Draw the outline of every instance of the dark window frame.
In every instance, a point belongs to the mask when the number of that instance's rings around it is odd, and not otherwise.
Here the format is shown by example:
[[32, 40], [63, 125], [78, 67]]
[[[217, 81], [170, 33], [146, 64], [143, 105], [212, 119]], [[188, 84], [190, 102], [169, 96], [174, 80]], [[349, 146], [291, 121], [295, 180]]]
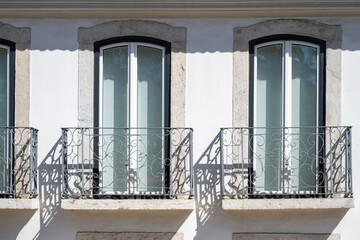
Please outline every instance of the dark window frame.
[[[9, 86], [8, 99], [9, 100], [8, 105], [9, 111], [8, 109], [9, 114], [7, 117], [8, 122], [8, 126], [0, 126], [3, 127], [11, 127], [15, 126], [15, 57], [16, 45], [14, 42], [4, 39], [0, 39], [0, 44], [9, 47], [9, 63], [8, 61], [9, 67], [9, 77], [8, 82]], [[10, 189], [11, 193], [0, 194], [0, 198], [9, 198], [13, 197], [15, 193], [14, 188], [17, 186], [14, 184], [12, 187], [13, 189]], [[10, 172], [8, 174], [9, 178], [12, 178], [12, 182], [14, 183], [15, 177], [13, 173], [13, 169], [9, 169]], [[8, 151], [10, 152], [14, 152], [14, 149], [12, 144], [8, 144]], [[13, 160], [12, 166], [15, 166], [15, 159], [11, 159]], [[14, 138], [14, 133], [10, 133], [13, 135], [13, 140]]]
[[9, 87], [9, 95], [8, 97], [9, 101], [8, 105], [9, 109], [9, 115], [7, 116], [9, 124], [6, 127], [15, 125], [15, 55], [16, 45], [14, 42], [4, 39], [0, 39], [0, 44], [6, 46], [10, 48], [9, 55], [9, 63], [8, 61], [9, 67], [9, 77], [8, 81]]
[[[278, 35], [272, 35], [256, 39], [249, 41], [249, 128], [249, 134], [253, 136], [254, 117], [254, 68], [255, 47], [260, 44], [275, 41], [299, 41], [318, 45], [320, 50], [319, 55], [319, 86], [318, 93], [319, 91], [318, 121], [319, 127], [325, 126], [326, 101], [325, 97], [326, 85], [326, 41], [312, 37], [306, 36], [287, 34], [280, 34]], [[259, 197], [264, 198], [289, 197], [290, 195], [296, 197], [325, 196], [325, 182], [322, 175], [320, 174], [318, 181], [322, 184], [319, 187], [319, 194], [295, 194], [297, 195], [282, 194], [278, 195], [270, 194], [253, 195], [254, 191], [254, 172], [252, 158], [253, 160], [253, 151], [248, 151], [250, 161], [248, 170], [249, 174], [248, 188], [250, 197], [257, 198]], [[324, 149], [318, 150], [320, 156], [324, 156]], [[321, 172], [325, 169], [325, 163], [319, 166]], [[325, 136], [321, 127], [319, 130], [319, 135]], [[250, 144], [253, 150], [253, 140], [251, 137]]]
[[[94, 116], [94, 136], [99, 135], [99, 104], [100, 100], [99, 83], [99, 68], [100, 48], [111, 44], [132, 42], [145, 43], [157, 45], [165, 48], [164, 61], [164, 114], [163, 118], [164, 124], [164, 128], [169, 128], [171, 119], [170, 107], [171, 93], [171, 43], [169, 42], [154, 38], [141, 36], [125, 36], [121, 37], [117, 37], [101, 40], [94, 43]], [[94, 179], [93, 189], [94, 198], [166, 198], [171, 197], [166, 193], [170, 193], [170, 164], [165, 163], [165, 190], [166, 194], [156, 195], [147, 195], [149, 194], [141, 195], [128, 194], [114, 195], [99, 195], [99, 164], [96, 160], [93, 168], [94, 174], [93, 181]], [[170, 160], [170, 136], [165, 135], [165, 159]], [[94, 159], [99, 155], [97, 146], [99, 139], [96, 137], [94, 139]], [[168, 133], [169, 131], [164, 130], [163, 133]]]

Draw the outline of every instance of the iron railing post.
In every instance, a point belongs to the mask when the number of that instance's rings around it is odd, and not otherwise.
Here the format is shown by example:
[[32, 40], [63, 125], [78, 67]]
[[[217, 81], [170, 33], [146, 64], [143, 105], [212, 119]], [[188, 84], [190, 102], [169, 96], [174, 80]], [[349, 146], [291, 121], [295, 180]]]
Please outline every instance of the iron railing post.
[[223, 153], [224, 155], [223, 136], [223, 131], [226, 129], [222, 128], [220, 130], [220, 156], [221, 172], [221, 195], [223, 199], [224, 197], [225, 180], [224, 177], [224, 160]]
[[190, 162], [190, 192], [189, 197], [192, 197], [193, 195], [194, 180], [194, 176], [193, 161], [193, 130], [194, 129], [190, 128], [190, 137], [189, 141], [190, 147], [189, 145], [190, 151], [190, 156], [189, 154], [190, 160], [189, 158]]
[[170, 128], [169, 131], [170, 138], [169, 145], [170, 143], [169, 150], [170, 152], [169, 157], [170, 155], [169, 164], [169, 168], [170, 174], [169, 178], [170, 182], [170, 198], [172, 198], [174, 193], [173, 190], [173, 171], [172, 167], [173, 155], [173, 142], [172, 138], [173, 138], [174, 129], [172, 128]]
[[245, 185], [244, 181], [245, 183], [244, 168], [244, 159], [243, 144], [244, 144], [243, 139], [243, 133], [244, 135], [243, 130], [245, 129], [241, 128], [240, 134], [241, 134], [240, 144], [241, 148], [241, 156], [242, 172], [241, 171], [242, 179], [242, 198], [246, 198], [245, 189]]
[[34, 145], [35, 143], [34, 150], [34, 163], [35, 167], [34, 171], [35, 175], [34, 177], [34, 181], [36, 181], [35, 188], [34, 190], [36, 195], [38, 195], [38, 130], [36, 129], [34, 129], [34, 134], [35, 132], [34, 139]]
[[84, 187], [85, 189], [85, 181], [84, 164], [84, 128], [81, 128], [81, 197], [84, 198], [85, 198]]
[[349, 176], [349, 189], [350, 197], [353, 197], [353, 190], [352, 173], [352, 128], [350, 127], [348, 127], [348, 140], [349, 138], [348, 145], [348, 154], [347, 158], [348, 162], [348, 167], [347, 171]]
[[333, 197], [334, 191], [333, 180], [334, 182], [333, 176], [334, 178], [333, 173], [333, 157], [332, 140], [332, 129], [333, 128], [329, 127], [329, 145], [330, 161], [330, 196]]
[[61, 153], [62, 157], [62, 194], [62, 198], [65, 198], [67, 192], [66, 187], [66, 180], [68, 176], [67, 167], [67, 147], [68, 141], [67, 143], [68, 138], [67, 135], [68, 129], [62, 128], [62, 142], [61, 140], [62, 145], [62, 149]]
[[30, 156], [29, 169], [30, 167], [29, 176], [30, 192], [30, 198], [32, 198], [33, 184], [32, 185], [33, 177], [33, 147], [32, 149], [33, 143], [33, 133], [31, 127], [30, 129]]
[[14, 197], [13, 195], [17, 194], [16, 193], [16, 187], [13, 183], [14, 171], [13, 165], [14, 157], [13, 158], [14, 142], [13, 137], [15, 129], [13, 128], [7, 128], [7, 135], [8, 135], [10, 139], [9, 141], [9, 145], [7, 149], [9, 157], [8, 159], [7, 157], [7, 163], [8, 161], [10, 165], [9, 170], [9, 184], [10, 198]]

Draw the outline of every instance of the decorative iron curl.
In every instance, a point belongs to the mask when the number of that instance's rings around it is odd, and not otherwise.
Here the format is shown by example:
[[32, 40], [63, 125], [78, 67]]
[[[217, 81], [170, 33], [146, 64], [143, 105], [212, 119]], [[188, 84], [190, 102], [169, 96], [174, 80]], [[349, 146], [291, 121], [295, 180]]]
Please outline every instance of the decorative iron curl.
[[156, 196], [175, 197], [181, 195], [192, 195], [193, 174], [192, 167], [192, 129], [186, 128], [62, 128], [63, 148], [62, 154], [63, 164], [63, 197], [103, 198], [124, 197], [147, 197]]
[[247, 127], [231, 128], [221, 128], [221, 141], [223, 178], [222, 191], [224, 196], [255, 197], [279, 197], [296, 195], [307, 196], [330, 196], [337, 195], [352, 196], [351, 155], [351, 127], [340, 126], [332, 127], [312, 127], [254, 128]]

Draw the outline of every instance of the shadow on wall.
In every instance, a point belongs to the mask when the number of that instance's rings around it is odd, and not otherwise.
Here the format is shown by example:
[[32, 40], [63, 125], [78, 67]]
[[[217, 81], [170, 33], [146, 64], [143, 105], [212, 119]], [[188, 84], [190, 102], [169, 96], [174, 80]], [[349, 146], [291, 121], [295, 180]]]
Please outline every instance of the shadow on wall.
[[4, 209], [0, 210], [0, 239], [17, 239], [17, 237], [19, 233], [23, 228], [31, 219], [36, 211], [37, 210], [31, 209], [33, 210], [29, 210], [17, 209], [19, 210], [11, 209], [2, 210]]
[[271, 210], [263, 211], [259, 210], [249, 211], [224, 211], [223, 219], [227, 219], [225, 223], [227, 228], [232, 230], [233, 233], [267, 233], [265, 234], [274, 233], [298, 233], [313, 234], [324, 233], [322, 234], [332, 233], [345, 215], [348, 210], [340, 209], [318, 209], [316, 210], [312, 209], [310, 210]]
[[220, 149], [220, 133], [218, 133], [195, 164], [194, 166], [195, 178], [195, 193], [197, 208], [196, 206], [197, 226], [197, 234], [194, 239], [201, 240], [210, 237], [209, 232], [214, 231], [213, 226], [216, 224], [215, 220], [220, 221], [218, 227], [221, 223], [221, 218], [217, 217], [222, 214], [221, 203], [222, 198], [220, 186], [221, 180], [221, 172]]
[[58, 212], [60, 208], [61, 196], [61, 174], [62, 170], [61, 159], [61, 138], [59, 138], [41, 163], [38, 168], [39, 176], [39, 196], [41, 201], [40, 206], [40, 230], [33, 239], [37, 239], [52, 220]]
[[155, 225], [158, 232], [177, 232], [186, 220], [191, 212], [189, 211], [178, 213], [171, 211], [77, 211], [71, 211], [61, 210], [61, 196], [62, 168], [61, 149], [62, 147], [61, 138], [59, 138], [48, 153], [39, 166], [39, 196], [41, 201], [40, 208], [40, 229], [32, 239], [73, 239], [77, 232], [153, 232]]
[[197, 208], [196, 207], [197, 226], [195, 240], [211, 239], [222, 239], [225, 230], [227, 234], [236, 233], [306, 233], [332, 233], [345, 215], [347, 211], [346, 209], [304, 210], [288, 210], [246, 211], [226, 211], [222, 210], [221, 182], [220, 133], [218, 133], [194, 165], [195, 179], [195, 193]]

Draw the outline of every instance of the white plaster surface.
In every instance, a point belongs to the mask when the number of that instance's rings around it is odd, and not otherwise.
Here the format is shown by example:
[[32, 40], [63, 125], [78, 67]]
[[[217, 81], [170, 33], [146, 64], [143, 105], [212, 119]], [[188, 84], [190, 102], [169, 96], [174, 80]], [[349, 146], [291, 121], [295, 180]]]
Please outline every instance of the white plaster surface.
[[224, 239], [232, 240], [232, 234], [244, 232], [301, 233], [331, 233], [341, 235], [341, 240], [358, 240], [360, 235], [360, 112], [357, 108], [360, 104], [360, 18], [343, 19], [339, 18], [315, 19], [321, 22], [341, 25], [343, 34], [342, 49], [341, 125], [353, 125], [352, 140], [352, 147], [354, 194], [354, 209], [318, 209], [247, 211], [223, 211], [220, 193], [220, 162], [218, 133], [221, 127], [232, 126], [232, 71], [233, 27], [248, 26], [265, 19], [247, 19], [239, 17], [232, 19], [150, 19], [177, 26], [187, 27], [186, 82], [186, 114], [185, 125], [194, 128], [194, 148], [195, 210], [190, 213], [186, 211], [69, 211], [61, 208], [61, 168], [60, 161], [61, 146], [57, 145], [60, 138], [60, 127], [77, 126], [78, 108], [78, 50], [77, 33], [78, 27], [89, 27], [108, 20], [52, 19], [0, 19], [3, 23], [10, 23], [16, 27], [31, 27], [30, 100], [30, 125], [39, 129], [39, 176], [40, 207], [35, 213], [31, 211], [0, 209], [0, 225], [1, 239], [54, 239], [75, 239], [77, 232], [91, 231], [106, 232], [183, 232], [185, 240]]
[[243, 233], [245, 234], [240, 233], [237, 233], [233, 234], [233, 240], [284, 240], [340, 240], [341, 236], [338, 234], [303, 234], [289, 233], [285, 234], [259, 233]]
[[61, 205], [62, 209], [71, 210], [134, 210], [190, 210], [194, 210], [195, 204], [193, 199], [165, 199], [167, 200], [159, 199], [129, 199], [121, 200], [103, 199], [105, 200], [97, 199], [66, 199], [61, 201]]
[[103, 240], [153, 240], [183, 240], [183, 233], [157, 233], [151, 232], [153, 233], [140, 232], [134, 233], [104, 232], [79, 232], [78, 234], [77, 232], [76, 240], [86, 240], [90, 239]]
[[225, 210], [280, 210], [286, 210], [309, 209], [315, 210], [318, 209], [348, 209], [354, 207], [354, 198], [341, 198], [319, 199], [314, 199], [226, 199], [222, 201], [222, 208]]
[[24, 209], [32, 210], [30, 209], [34, 210], [39, 208], [39, 199], [0, 199], [0, 209], [21, 209], [26, 210]]

